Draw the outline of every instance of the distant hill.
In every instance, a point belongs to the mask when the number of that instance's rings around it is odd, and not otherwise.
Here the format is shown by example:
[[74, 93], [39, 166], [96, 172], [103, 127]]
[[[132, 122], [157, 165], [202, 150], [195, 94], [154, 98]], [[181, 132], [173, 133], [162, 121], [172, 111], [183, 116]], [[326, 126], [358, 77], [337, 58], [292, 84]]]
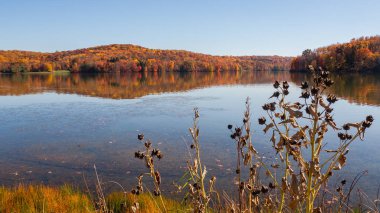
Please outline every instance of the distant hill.
[[306, 71], [307, 65], [320, 66], [330, 71], [347, 72], [370, 71], [380, 71], [380, 36], [374, 36], [372, 37], [362, 37], [357, 39], [353, 39], [349, 42], [341, 44], [336, 44], [325, 47], [323, 47], [313, 50], [310, 49], [303, 51], [302, 55], [293, 59], [291, 63], [291, 71]]
[[0, 51], [0, 72], [32, 72], [62, 70], [68, 70], [72, 72], [96, 72], [161, 71], [207, 71], [211, 72], [216, 71], [245, 70], [289, 70], [292, 57], [270, 56], [216, 56], [180, 50], [168, 50], [150, 49], [139, 46], [126, 44], [114, 44], [108, 45], [69, 51], [63, 51], [52, 53], [45, 53], [25, 51]]

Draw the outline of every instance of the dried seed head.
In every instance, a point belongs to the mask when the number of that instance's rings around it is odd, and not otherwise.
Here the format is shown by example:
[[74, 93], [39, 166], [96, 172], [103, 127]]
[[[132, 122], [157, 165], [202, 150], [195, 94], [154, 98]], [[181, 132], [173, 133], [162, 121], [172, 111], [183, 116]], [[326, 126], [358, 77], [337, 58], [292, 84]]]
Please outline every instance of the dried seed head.
[[273, 87], [277, 89], [280, 85], [278, 81], [275, 81], [274, 85], [273, 83]]
[[313, 86], [310, 91], [311, 91], [311, 94], [314, 95], [318, 94], [319, 90], [319, 89], [320, 88], [316, 87]]
[[336, 190], [337, 192], [341, 192], [342, 190], [341, 186], [340, 185]]
[[228, 127], [228, 129], [232, 129], [233, 127], [234, 126], [230, 124], [226, 127]]
[[140, 140], [140, 141], [144, 139], [144, 135], [142, 134], [138, 134], [138, 140]]
[[309, 114], [310, 114], [310, 112], [309, 107], [306, 107], [305, 110], [306, 113]]
[[153, 149], [151, 153], [152, 156], [154, 156], [158, 154], [159, 150], [157, 149]]
[[315, 78], [314, 77], [314, 81], [316, 84], [320, 84], [323, 80], [323, 78], [319, 76]]
[[194, 149], [195, 147], [194, 143], [193, 145], [192, 143], [190, 146], [191, 149]]
[[328, 78], [329, 74], [330, 74], [329, 71], [322, 71], [321, 73], [321, 77], [324, 78]]
[[329, 78], [328, 78], [324, 80], [324, 84], [328, 87], [332, 86], [334, 83], [334, 81]]
[[269, 104], [265, 104], [262, 106], [263, 110], [268, 111], [270, 109], [270, 105]]
[[260, 125], [264, 125], [266, 122], [266, 118], [264, 117], [262, 117], [258, 119], [258, 121]]
[[240, 169], [236, 169], [236, 174], [240, 174]]
[[277, 98], [279, 97], [280, 93], [279, 91], [275, 91], [271, 97], [270, 98], [274, 97]]
[[150, 148], [151, 144], [151, 142], [149, 141], [145, 142], [144, 144], [146, 148]]
[[344, 185], [346, 184], [346, 180], [345, 179], [341, 181], [341, 184]]
[[370, 122], [366, 120], [367, 121], [362, 122], [362, 127], [367, 128], [369, 128], [372, 124], [372, 122]]
[[270, 111], [275, 111], [276, 109], [276, 102], [273, 102], [269, 104], [269, 106], [270, 108], [269, 107]]
[[335, 103], [337, 100], [336, 96], [331, 94], [329, 94], [327, 98], [327, 101], [330, 103]]
[[269, 188], [274, 189], [276, 188], [275, 183], [274, 185], [271, 181], [269, 184]]
[[288, 89], [284, 89], [283, 92], [283, 93], [285, 96], [289, 94], [289, 93]]
[[196, 119], [200, 117], [199, 114], [198, 108], [195, 108], [194, 111], [194, 118]]
[[333, 121], [333, 117], [328, 113], [326, 113], [325, 116], [325, 121], [328, 122], [332, 122]]
[[135, 152], [135, 158], [143, 159], [145, 155], [143, 155], [145, 154], [140, 151], [136, 151], [138, 152]]
[[237, 137], [236, 133], [234, 133], [229, 136], [233, 139], [235, 139]]
[[259, 195], [261, 192], [261, 190], [259, 189], [255, 189], [252, 191], [252, 195], [255, 196]]
[[242, 134], [242, 130], [239, 128], [235, 128], [235, 132], [236, 136], [241, 136]]
[[162, 184], [161, 183], [161, 177], [159, 172], [157, 171], [154, 172], [155, 178], [155, 179], [158, 185]]
[[308, 91], [304, 91], [303, 93], [302, 91], [300, 98], [303, 98], [308, 99], [310, 97], [310, 93]]
[[348, 124], [344, 124], [343, 127], [344, 130], [350, 130], [350, 126]]
[[301, 85], [301, 89], [307, 89], [309, 87], [308, 82], [302, 82]]
[[194, 183], [193, 186], [196, 190], [200, 190], [202, 188], [196, 183]]
[[374, 120], [373, 116], [372, 115], [368, 115], [366, 118], [366, 121], [371, 122], [375, 121]]
[[347, 138], [346, 139], [346, 134], [342, 133], [338, 133], [338, 137], [342, 140], [346, 140]]
[[348, 140], [350, 140], [354, 137], [352, 135], [348, 134], [346, 134], [347, 141]]
[[282, 84], [282, 85], [284, 89], [288, 89], [289, 87], [289, 85], [287, 81], [283, 81]]
[[267, 193], [269, 191], [268, 187], [267, 187], [263, 185], [261, 188], [261, 192], [263, 193]]
[[160, 152], [159, 153], [158, 152], [156, 156], [159, 160], [163, 158], [163, 154]]

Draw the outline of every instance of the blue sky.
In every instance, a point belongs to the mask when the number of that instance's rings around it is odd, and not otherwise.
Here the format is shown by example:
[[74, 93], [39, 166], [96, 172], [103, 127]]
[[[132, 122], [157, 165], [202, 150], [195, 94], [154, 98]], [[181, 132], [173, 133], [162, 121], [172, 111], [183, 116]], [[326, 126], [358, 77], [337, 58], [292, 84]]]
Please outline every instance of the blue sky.
[[99, 45], [119, 43], [127, 43], [140, 45], [151, 48], [168, 49], [183, 49], [198, 52], [219, 55], [278, 55], [291, 56], [300, 54], [303, 50], [309, 48], [313, 49], [322, 46], [339, 42], [345, 42], [355, 37], [374, 35], [380, 35], [380, 0], [243, 0], [119, 0], [103, 0], [0, 0], [0, 49], [4, 50], [13, 49], [49, 52], [89, 47]]

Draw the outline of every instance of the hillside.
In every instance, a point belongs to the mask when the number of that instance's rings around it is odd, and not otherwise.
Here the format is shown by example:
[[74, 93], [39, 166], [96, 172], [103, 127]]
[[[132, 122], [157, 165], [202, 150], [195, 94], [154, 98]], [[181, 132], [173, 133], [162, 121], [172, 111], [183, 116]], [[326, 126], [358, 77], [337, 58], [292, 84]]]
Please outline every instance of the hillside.
[[362, 37], [357, 39], [353, 39], [349, 42], [340, 44], [336, 44], [312, 50], [308, 49], [303, 51], [302, 55], [293, 59], [291, 63], [291, 71], [305, 71], [308, 65], [319, 66], [331, 71], [349, 72], [368, 71], [380, 71], [380, 36], [374, 36], [372, 37]]
[[64, 51], [52, 53], [45, 53], [25, 51], [0, 51], [0, 72], [31, 72], [61, 70], [69, 70], [73, 72], [108, 72], [161, 71], [211, 71], [250, 70], [290, 70], [290, 65], [291, 57], [269, 56], [215, 56], [180, 50], [166, 50], [150, 49], [134, 45], [121, 45], [115, 44], [69, 51]]

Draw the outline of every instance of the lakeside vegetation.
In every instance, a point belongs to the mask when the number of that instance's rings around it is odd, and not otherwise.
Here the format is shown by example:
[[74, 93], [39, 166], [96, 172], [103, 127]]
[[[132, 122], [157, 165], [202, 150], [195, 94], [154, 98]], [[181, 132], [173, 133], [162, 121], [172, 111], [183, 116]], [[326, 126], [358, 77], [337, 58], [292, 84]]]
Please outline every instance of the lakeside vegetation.
[[[70, 186], [66, 185], [59, 187], [53, 187], [41, 185], [19, 185], [12, 188], [0, 187], [0, 212], [4, 213], [19, 212], [37, 213], [41, 212], [68, 213], [92, 213], [99, 212], [97, 204], [88, 193], [84, 193]], [[133, 212], [132, 207], [135, 201], [139, 203], [139, 212], [160, 213], [159, 208], [157, 208], [157, 198], [152, 197], [147, 193], [142, 194], [137, 197], [129, 193], [115, 192], [106, 196], [106, 205], [109, 212], [117, 213], [126, 212]], [[165, 206], [172, 211], [185, 211], [188, 207], [175, 200], [164, 198], [163, 201]]]
[[45, 53], [26, 51], [0, 51], [0, 72], [34, 72], [60, 70], [68, 70], [72, 72], [129, 72], [150, 71], [154, 72], [163, 71], [181, 71], [185, 72], [200, 71], [215, 72], [219, 71], [262, 70], [290, 70], [290, 65], [291, 57], [271, 56], [216, 56], [180, 50], [168, 50], [150, 49], [134, 45], [114, 44], [83, 49], [50, 53]]
[[340, 72], [344, 73], [348, 72], [371, 71], [380, 72], [380, 36], [374, 36], [372, 37], [362, 37], [357, 39], [353, 39], [349, 42], [340, 44], [336, 44], [324, 47], [318, 48], [314, 50], [308, 49], [303, 51], [302, 55], [293, 59], [291, 63], [291, 71], [307, 71], [307, 66], [311, 64], [315, 67], [321, 66], [322, 67], [333, 72]]

